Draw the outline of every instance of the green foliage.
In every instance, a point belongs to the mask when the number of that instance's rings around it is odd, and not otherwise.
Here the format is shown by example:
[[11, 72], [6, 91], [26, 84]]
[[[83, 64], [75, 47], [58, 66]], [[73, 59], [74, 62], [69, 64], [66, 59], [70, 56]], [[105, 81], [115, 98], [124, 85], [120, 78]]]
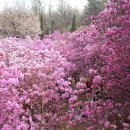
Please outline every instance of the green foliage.
[[44, 20], [43, 13], [39, 13], [41, 14], [39, 15], [40, 25], [41, 31], [44, 31]]
[[[104, 9], [104, 5], [107, 0], [86, 0], [88, 1], [85, 7], [84, 6], [84, 11], [83, 18], [85, 18], [89, 17], [93, 15], [97, 15]], [[92, 22], [90, 21], [89, 20], [87, 24], [90, 24]]]
[[74, 14], [72, 22], [71, 31], [72, 32], [76, 30], [76, 15]]
[[48, 35], [49, 35], [49, 27], [47, 27], [45, 34]]
[[52, 20], [51, 25], [51, 33], [54, 33], [55, 24], [54, 20]]

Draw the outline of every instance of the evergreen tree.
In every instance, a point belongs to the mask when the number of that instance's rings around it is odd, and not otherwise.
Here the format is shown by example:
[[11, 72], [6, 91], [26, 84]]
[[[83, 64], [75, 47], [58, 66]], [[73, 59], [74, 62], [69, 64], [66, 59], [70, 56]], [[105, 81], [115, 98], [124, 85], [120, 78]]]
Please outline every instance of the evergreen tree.
[[43, 13], [40, 13], [39, 16], [40, 24], [40, 28], [42, 33], [40, 35], [41, 38], [45, 37], [44, 36], [44, 20]]
[[40, 25], [41, 31], [44, 31], [44, 20], [43, 13], [39, 13], [41, 14], [39, 15]]
[[44, 34], [49, 35], [49, 27], [47, 27], [46, 32], [46, 33]]
[[51, 26], [51, 33], [54, 33], [55, 25], [55, 23], [52, 19]]
[[[98, 15], [104, 8], [105, 2], [108, 0], [87, 0], [87, 3], [84, 8], [83, 19], [84, 19], [93, 15]], [[92, 21], [88, 21], [87, 24], [90, 24], [91, 22]]]
[[75, 31], [76, 29], [76, 15], [74, 14], [72, 21], [71, 32]]

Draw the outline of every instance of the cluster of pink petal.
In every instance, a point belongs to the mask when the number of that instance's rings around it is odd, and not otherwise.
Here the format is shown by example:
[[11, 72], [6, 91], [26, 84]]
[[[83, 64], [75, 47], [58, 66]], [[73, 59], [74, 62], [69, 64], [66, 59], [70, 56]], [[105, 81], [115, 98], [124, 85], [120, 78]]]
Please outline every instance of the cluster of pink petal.
[[[65, 71], [67, 74], [70, 64], [66, 60], [66, 59], [61, 56], [59, 51], [54, 50], [50, 45], [45, 45], [41, 40], [37, 39], [34, 41], [27, 39], [7, 38], [9, 39], [4, 40], [0, 45], [1, 48], [0, 53], [0, 98], [0, 129], [5, 130], [7, 129], [12, 130], [17, 129], [15, 130], [29, 129], [34, 130], [42, 127], [45, 128], [50, 124], [53, 126], [57, 120], [56, 114], [51, 111], [58, 111], [59, 107], [58, 102], [60, 99], [58, 87], [60, 87], [63, 85], [68, 86], [69, 82], [65, 82], [63, 78], [65, 77]], [[55, 117], [50, 119], [49, 123], [46, 118], [53, 117], [54, 113]]]
[[[61, 34], [57, 32], [44, 38], [43, 41], [37, 38], [32, 40], [30, 39], [25, 39], [9, 38], [0, 43], [0, 111], [0, 129], [5, 130], [36, 130], [41, 129], [48, 130], [60, 130], [64, 128], [70, 130], [105, 130], [119, 129], [126, 130], [130, 129], [130, 77], [130, 0], [109, 0], [104, 11], [100, 13], [97, 17], [94, 17], [93, 24], [87, 27], [85, 27], [73, 33], [69, 33]], [[87, 85], [82, 78], [76, 85], [72, 84], [67, 79], [71, 80], [72, 79], [67, 77], [80, 77], [81, 75], [89, 79]], [[100, 96], [96, 94], [100, 92]]]

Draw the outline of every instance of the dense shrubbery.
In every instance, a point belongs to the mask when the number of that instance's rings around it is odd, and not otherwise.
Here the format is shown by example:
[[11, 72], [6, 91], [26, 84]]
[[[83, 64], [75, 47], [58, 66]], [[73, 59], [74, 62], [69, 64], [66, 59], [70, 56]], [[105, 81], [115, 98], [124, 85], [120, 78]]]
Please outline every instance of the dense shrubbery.
[[[0, 44], [0, 105], [0, 129], [5, 130], [7, 129], [12, 130], [25, 130], [29, 129], [32, 130], [41, 129], [58, 130], [64, 128], [71, 130], [77, 129], [78, 130], [93, 130], [110, 129], [108, 130], [121, 129], [126, 130], [130, 129], [130, 83], [130, 50], [130, 0], [111, 0], [107, 5], [105, 10], [95, 17], [91, 25], [73, 33], [67, 33], [62, 35], [58, 33], [53, 34], [46, 37], [42, 40], [36, 39], [33, 40], [29, 39], [25, 39], [9, 38]], [[70, 79], [74, 77], [77, 83], [72, 83], [74, 82]]]

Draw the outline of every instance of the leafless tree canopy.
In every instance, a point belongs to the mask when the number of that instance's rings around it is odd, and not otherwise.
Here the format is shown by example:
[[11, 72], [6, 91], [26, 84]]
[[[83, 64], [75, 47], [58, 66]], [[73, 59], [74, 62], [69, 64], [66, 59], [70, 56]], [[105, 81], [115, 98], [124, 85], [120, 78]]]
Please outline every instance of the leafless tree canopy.
[[59, 0], [58, 3], [58, 5], [57, 10], [59, 14], [61, 17], [61, 19], [65, 27], [69, 24], [70, 24], [70, 22], [72, 19], [73, 14], [73, 10], [71, 6], [65, 1], [63, 0]]
[[1, 12], [0, 13], [0, 35], [2, 35], [4, 37], [10, 36], [15, 37], [13, 36], [17, 37], [21, 37], [23, 38], [28, 35], [33, 37], [39, 34], [40, 32], [40, 28], [39, 19], [38, 17], [34, 15], [30, 12], [22, 8], [16, 8], [18, 9], [10, 8], [6, 8]]

